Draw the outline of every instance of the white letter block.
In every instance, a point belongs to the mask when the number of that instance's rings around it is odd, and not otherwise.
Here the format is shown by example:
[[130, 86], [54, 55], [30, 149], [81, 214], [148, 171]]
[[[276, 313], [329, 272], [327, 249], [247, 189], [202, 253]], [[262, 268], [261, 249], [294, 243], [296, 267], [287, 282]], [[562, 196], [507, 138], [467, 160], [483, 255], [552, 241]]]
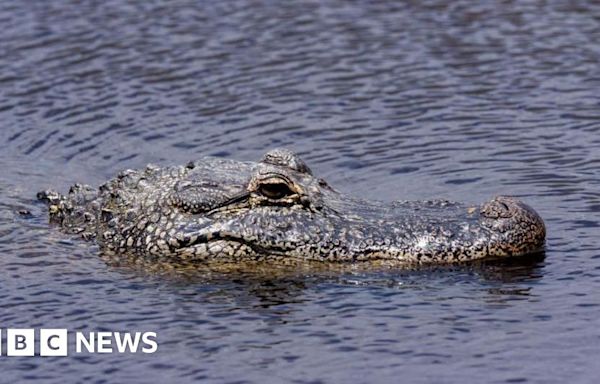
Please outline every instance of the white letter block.
[[35, 342], [34, 329], [7, 329], [7, 356], [34, 356], [35, 350]]
[[40, 356], [67, 356], [67, 329], [40, 329]]

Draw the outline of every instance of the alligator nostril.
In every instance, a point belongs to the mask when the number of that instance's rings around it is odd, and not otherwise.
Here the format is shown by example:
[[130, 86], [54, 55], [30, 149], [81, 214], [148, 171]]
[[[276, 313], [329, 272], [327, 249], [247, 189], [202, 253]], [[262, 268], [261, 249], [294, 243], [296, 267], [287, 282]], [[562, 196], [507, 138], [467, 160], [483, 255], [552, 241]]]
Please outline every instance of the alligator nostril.
[[509, 205], [502, 201], [497, 200], [493, 200], [484, 204], [481, 208], [480, 212], [482, 216], [495, 219], [500, 218], [508, 218], [512, 217], [514, 213]]

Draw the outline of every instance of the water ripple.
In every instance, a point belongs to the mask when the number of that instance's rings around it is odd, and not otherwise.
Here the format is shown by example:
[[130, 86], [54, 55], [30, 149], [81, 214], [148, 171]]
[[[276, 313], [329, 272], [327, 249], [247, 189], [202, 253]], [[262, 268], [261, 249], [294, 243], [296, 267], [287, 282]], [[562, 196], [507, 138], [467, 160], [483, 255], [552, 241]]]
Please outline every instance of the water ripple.
[[[0, 8], [0, 221], [2, 327], [67, 327], [72, 330], [159, 330], [160, 351], [154, 356], [78, 355], [63, 359], [1, 360], [5, 380], [52, 382], [75, 376], [82, 381], [158, 382], [171, 381], [264, 382], [264, 378], [285, 382], [397, 381], [398, 376], [412, 382], [555, 382], [595, 380], [600, 302], [593, 294], [600, 285], [600, 249], [598, 245], [600, 93], [599, 5], [593, 2], [533, 1], [444, 2], [436, 0], [400, 2], [317, 1], [134, 2], [2, 2]], [[439, 198], [480, 201], [497, 194], [520, 195], [544, 216], [549, 232], [547, 257], [515, 264], [415, 270], [252, 269], [185, 271], [115, 264], [98, 256], [98, 247], [63, 236], [48, 227], [42, 207], [34, 203], [35, 192], [49, 186], [62, 190], [75, 181], [97, 184], [121, 170], [151, 163], [181, 163], [206, 155], [255, 160], [273, 146], [288, 146], [299, 152], [316, 172], [337, 188], [359, 196], [384, 200]]]

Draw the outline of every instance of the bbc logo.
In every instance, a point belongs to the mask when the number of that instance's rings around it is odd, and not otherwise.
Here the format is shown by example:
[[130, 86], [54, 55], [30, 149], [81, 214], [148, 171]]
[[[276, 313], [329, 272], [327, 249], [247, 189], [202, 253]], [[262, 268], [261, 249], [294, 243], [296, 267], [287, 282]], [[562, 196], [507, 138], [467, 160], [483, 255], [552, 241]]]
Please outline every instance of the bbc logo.
[[[35, 356], [35, 350], [36, 338], [34, 329], [6, 329], [6, 356]], [[39, 329], [39, 356], [67, 356], [67, 346], [68, 340], [67, 329]], [[2, 355], [2, 330], [0, 330], [0, 355]]]
[[[93, 332], [74, 332], [74, 350], [77, 354], [86, 352], [89, 353], [139, 353], [151, 354], [158, 351], [157, 332]], [[6, 329], [6, 347], [5, 352], [7, 356], [63, 356], [68, 356], [68, 339], [69, 335], [67, 329]], [[0, 356], [3, 351], [2, 337], [4, 333], [0, 328]]]

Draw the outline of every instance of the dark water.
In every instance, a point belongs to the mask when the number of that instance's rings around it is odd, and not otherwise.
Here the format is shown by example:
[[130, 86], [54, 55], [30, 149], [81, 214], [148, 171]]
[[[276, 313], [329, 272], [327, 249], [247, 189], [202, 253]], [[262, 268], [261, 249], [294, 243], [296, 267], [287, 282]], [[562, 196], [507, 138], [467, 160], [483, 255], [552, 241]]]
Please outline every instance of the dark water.
[[[63, 358], [0, 358], [1, 382], [288, 382], [593, 383], [600, 373], [600, 248], [598, 241], [600, 202], [600, 4], [590, 1], [518, 1], [296, 2], [242, 1], [238, 2], [7, 1], [0, 3], [0, 328], [67, 328], [72, 331], [157, 331], [160, 350], [154, 354], [71, 355]], [[510, 263], [410, 270], [310, 268], [180, 272], [110, 264], [99, 258], [97, 247], [48, 229], [44, 209], [34, 201], [36, 191], [50, 186], [65, 191], [74, 180], [97, 184], [121, 170], [149, 163], [176, 164], [208, 154], [254, 161], [275, 145], [296, 149], [316, 172], [340, 190], [359, 196], [386, 200], [441, 198], [481, 202], [495, 194], [515, 194], [536, 208], [546, 220], [548, 231], [547, 257]], [[30, 209], [30, 217], [17, 212]]]

